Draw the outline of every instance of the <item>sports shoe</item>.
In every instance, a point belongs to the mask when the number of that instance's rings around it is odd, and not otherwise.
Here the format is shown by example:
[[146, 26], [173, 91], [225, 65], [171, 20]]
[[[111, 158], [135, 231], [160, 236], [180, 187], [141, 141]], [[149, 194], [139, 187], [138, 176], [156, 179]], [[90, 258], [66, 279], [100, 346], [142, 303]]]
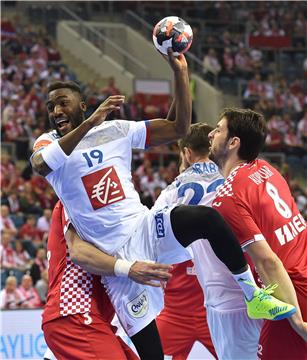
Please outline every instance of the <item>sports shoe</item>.
[[274, 290], [279, 285], [275, 284], [267, 287], [263, 289], [257, 288], [254, 293], [253, 297], [249, 302], [245, 297], [245, 301], [247, 306], [247, 312], [248, 316], [252, 319], [260, 319], [277, 320], [281, 320], [289, 317], [296, 312], [296, 308], [292, 305], [279, 300], [269, 294], [271, 294], [275, 291]]

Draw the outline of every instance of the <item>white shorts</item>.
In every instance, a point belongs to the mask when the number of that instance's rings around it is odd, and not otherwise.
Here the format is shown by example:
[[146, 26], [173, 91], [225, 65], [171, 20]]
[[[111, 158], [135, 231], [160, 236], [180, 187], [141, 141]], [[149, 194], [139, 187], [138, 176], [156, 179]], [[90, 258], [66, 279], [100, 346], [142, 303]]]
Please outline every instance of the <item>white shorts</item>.
[[257, 355], [259, 338], [263, 320], [253, 320], [248, 317], [246, 310], [246, 308], [234, 310], [218, 310], [208, 305], [207, 310], [207, 319], [212, 341], [216, 351], [219, 360], [230, 360], [234, 359], [239, 360], [254, 360], [258, 359]]
[[[185, 261], [191, 258], [189, 252], [176, 240], [171, 227], [170, 214], [172, 207], [161, 210], [151, 210], [145, 213], [143, 218], [139, 220], [134, 232], [130, 239], [114, 256], [132, 261], [135, 260], [151, 260], [157, 262], [173, 264]], [[132, 336], [148, 325], [160, 312], [164, 306], [164, 297], [162, 289], [139, 284], [128, 278], [120, 277], [103, 277], [102, 280], [119, 319], [123, 327], [129, 336]]]

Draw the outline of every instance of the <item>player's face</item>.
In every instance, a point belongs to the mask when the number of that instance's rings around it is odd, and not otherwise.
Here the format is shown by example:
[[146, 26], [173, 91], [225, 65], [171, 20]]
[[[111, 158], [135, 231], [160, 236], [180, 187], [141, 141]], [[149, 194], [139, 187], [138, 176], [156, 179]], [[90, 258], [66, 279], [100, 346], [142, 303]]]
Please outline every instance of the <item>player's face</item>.
[[219, 166], [221, 166], [226, 158], [228, 153], [228, 135], [227, 120], [226, 118], [222, 118], [219, 122], [214, 130], [210, 132], [208, 136], [210, 141], [210, 145], [209, 158], [213, 161]]
[[74, 92], [69, 89], [64, 88], [60, 89], [54, 90], [49, 93], [49, 98], [47, 104], [47, 109], [50, 123], [53, 128], [57, 131], [60, 136], [64, 136], [82, 123], [84, 119], [84, 112], [86, 108], [85, 104], [81, 100], [79, 94]]

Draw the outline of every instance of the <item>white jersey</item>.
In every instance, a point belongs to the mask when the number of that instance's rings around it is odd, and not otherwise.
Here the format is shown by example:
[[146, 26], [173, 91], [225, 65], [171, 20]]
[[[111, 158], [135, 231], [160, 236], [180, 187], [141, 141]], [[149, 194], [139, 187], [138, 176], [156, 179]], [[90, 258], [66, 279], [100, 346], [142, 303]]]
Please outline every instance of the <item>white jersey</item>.
[[[127, 242], [133, 232], [138, 220], [148, 209], [142, 205], [139, 196], [134, 187], [131, 174], [132, 148], [144, 149], [146, 145], [147, 128], [145, 121], [136, 122], [132, 121], [116, 120], [105, 122], [90, 130], [80, 142], [62, 166], [58, 169], [49, 173], [46, 177], [65, 207], [69, 217], [80, 237], [92, 243], [105, 252], [113, 254]], [[58, 139], [57, 132], [53, 131], [40, 137], [34, 143], [34, 150]]]
[[[234, 309], [245, 308], [244, 298], [241, 289], [233, 278], [227, 267], [217, 258], [210, 245], [208, 240], [199, 240], [190, 245], [193, 253], [193, 259], [198, 279], [204, 291], [206, 306], [210, 306], [220, 309]], [[217, 187], [223, 184], [224, 180], [218, 170], [217, 166], [212, 162], [206, 162], [202, 163], [195, 163], [178, 176], [173, 183], [163, 190], [155, 204], [154, 208], [161, 208], [164, 206], [170, 206], [174, 204], [199, 205], [211, 206], [214, 199]]]

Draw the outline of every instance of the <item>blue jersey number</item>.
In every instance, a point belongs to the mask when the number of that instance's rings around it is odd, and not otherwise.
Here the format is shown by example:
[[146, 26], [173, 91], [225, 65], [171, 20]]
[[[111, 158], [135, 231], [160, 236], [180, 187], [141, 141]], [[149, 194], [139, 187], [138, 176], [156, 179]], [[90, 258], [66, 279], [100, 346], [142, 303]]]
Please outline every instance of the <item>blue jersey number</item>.
[[93, 167], [94, 165], [93, 160], [97, 161], [98, 164], [102, 162], [103, 158], [103, 153], [99, 150], [95, 149], [87, 153], [88, 152], [82, 153], [83, 156], [86, 160], [89, 167]]
[[[192, 182], [183, 185], [178, 188], [178, 199], [184, 197], [185, 194], [187, 190], [191, 189], [195, 192], [194, 193], [187, 205], [198, 205], [201, 201], [203, 197], [205, 192], [203, 186], [198, 183]], [[207, 193], [214, 192], [218, 186], [222, 185], [224, 183], [224, 179], [218, 179], [211, 183], [207, 188]]]
[[194, 194], [188, 203], [188, 205], [195, 205], [199, 204], [204, 194], [204, 191], [203, 186], [200, 185], [200, 184], [193, 182], [189, 183], [187, 183], [179, 187], [178, 192], [178, 199], [184, 197], [185, 194], [188, 189], [192, 189], [194, 192]]
[[224, 179], [219, 179], [217, 180], [216, 180], [210, 184], [207, 188], [207, 193], [208, 193], [216, 191], [217, 187], [223, 184], [224, 183]]

